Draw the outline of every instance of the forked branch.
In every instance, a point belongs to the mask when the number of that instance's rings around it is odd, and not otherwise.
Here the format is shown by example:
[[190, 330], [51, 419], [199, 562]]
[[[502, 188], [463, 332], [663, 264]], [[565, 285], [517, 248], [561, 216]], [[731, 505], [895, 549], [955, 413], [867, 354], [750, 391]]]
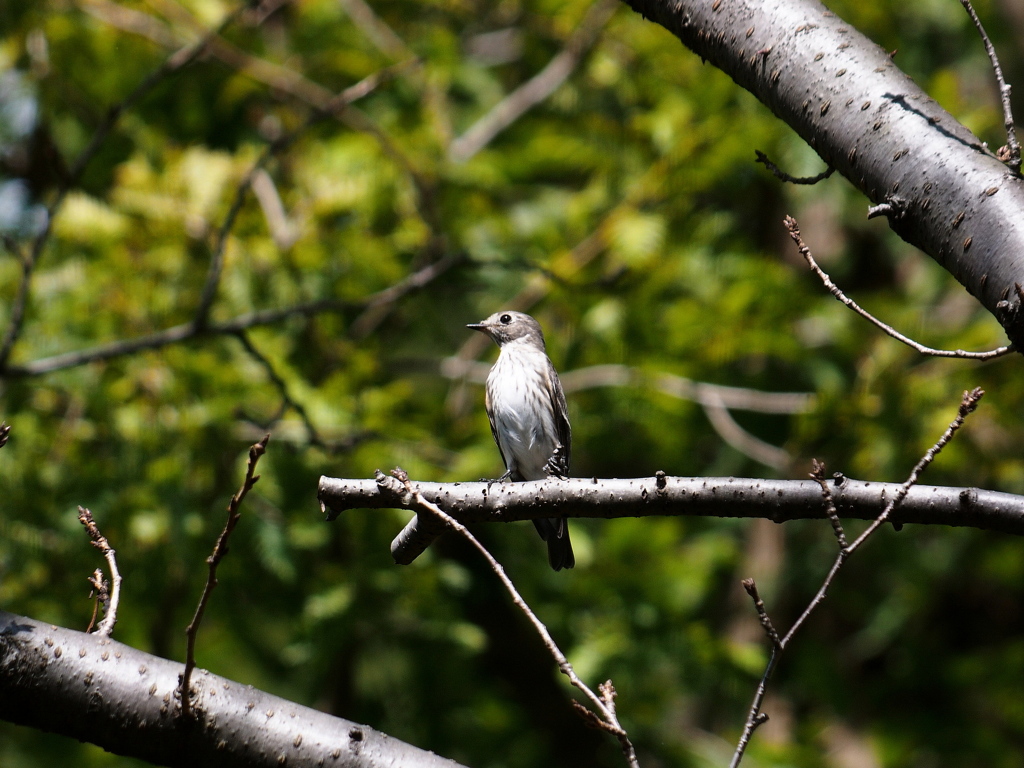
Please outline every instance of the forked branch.
[[615, 690], [610, 680], [598, 687], [601, 695], [597, 694], [579, 678], [569, 661], [555, 642], [547, 628], [522, 597], [501, 565], [469, 530], [437, 505], [427, 500], [411, 483], [406, 472], [397, 467], [388, 477], [378, 470], [375, 476], [378, 485], [391, 487], [392, 492], [399, 490], [393, 487], [399, 483], [414, 506], [439, 520], [442, 524], [458, 533], [485, 558], [508, 592], [515, 605], [520, 608], [538, 633], [562, 673], [567, 676], [571, 684], [583, 693], [593, 704], [594, 709], [589, 709], [574, 701], [575, 708], [590, 724], [614, 735], [618, 740], [630, 768], [639, 768], [634, 748], [627, 733], [618, 720], [614, 704]]
[[754, 731], [769, 718], [761, 711], [768, 684], [781, 656], [795, 635], [825, 598], [828, 590], [845, 562], [871, 535], [889, 519], [892, 513], [905, 499], [921, 474], [953, 437], [968, 415], [973, 412], [984, 393], [979, 387], [964, 394], [956, 417], [935, 444], [925, 452], [908, 477], [882, 511], [860, 536], [848, 544], [837, 514], [831, 490], [824, 478], [824, 465], [814, 460], [812, 476], [820, 485], [827, 516], [832, 521], [833, 529], [840, 547], [832, 566], [815, 595], [785, 635], [780, 639], [758, 594], [753, 579], [744, 580], [743, 585], [752, 599], [760, 621], [772, 646], [770, 656], [759, 683], [729, 768], [737, 768], [741, 762]]

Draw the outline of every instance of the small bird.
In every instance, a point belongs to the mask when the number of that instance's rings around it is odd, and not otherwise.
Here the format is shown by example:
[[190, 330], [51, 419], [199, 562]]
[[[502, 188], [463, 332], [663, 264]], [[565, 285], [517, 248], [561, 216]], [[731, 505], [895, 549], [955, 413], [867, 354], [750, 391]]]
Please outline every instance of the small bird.
[[[493, 436], [507, 470], [499, 480], [525, 481], [569, 476], [571, 433], [565, 397], [557, 373], [547, 354], [541, 326], [530, 315], [514, 311], [499, 311], [481, 322], [466, 326], [486, 334], [499, 346], [499, 355], [487, 378], [485, 404]], [[547, 542], [549, 563], [555, 571], [573, 567], [575, 563], [566, 517], [533, 520], [540, 535]]]

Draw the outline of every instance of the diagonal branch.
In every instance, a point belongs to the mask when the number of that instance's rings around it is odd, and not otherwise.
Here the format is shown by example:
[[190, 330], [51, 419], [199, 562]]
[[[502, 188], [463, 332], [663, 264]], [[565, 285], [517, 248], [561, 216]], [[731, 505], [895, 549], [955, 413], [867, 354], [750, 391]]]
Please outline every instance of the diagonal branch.
[[923, 354], [931, 356], [981, 360], [987, 360], [1003, 356], [1016, 350], [1013, 344], [984, 352], [973, 352], [961, 350], [940, 350], [927, 347], [900, 333], [890, 326], [876, 318], [843, 293], [831, 280], [815, 261], [807, 245], [803, 242], [798, 224], [793, 217], [787, 216], [784, 220], [784, 224], [810, 268], [815, 272], [832, 295], [839, 301], [895, 339]]
[[614, 704], [614, 689], [609, 680], [602, 688], [600, 697], [584, 683], [554, 640], [546, 626], [532, 610], [518, 591], [502, 566], [468, 529], [448, 514], [438, 505], [425, 499], [421, 493], [412, 486], [405, 471], [396, 467], [390, 479], [378, 470], [374, 478], [378, 485], [388, 487], [389, 492], [406, 494], [412, 504], [433, 516], [460, 535], [484, 557], [513, 600], [534, 627], [554, 659], [560, 671], [569, 679], [570, 683], [584, 694], [591, 702], [599, 714], [583, 708], [588, 714], [585, 719], [615, 735], [631, 768], [638, 768], [635, 751], [627, 733], [618, 720]]
[[34, 239], [28, 254], [22, 258], [22, 277], [13, 305], [7, 329], [0, 344], [0, 372], [5, 372], [10, 355], [22, 329], [30, 291], [33, 272], [52, 231], [53, 221], [65, 199], [122, 115], [136, 104], [157, 85], [193, 62], [206, 50], [208, 45], [245, 9], [246, 4], [242, 3], [226, 15], [218, 25], [208, 32], [197, 42], [179, 49], [152, 72], [123, 100], [112, 107], [72, 166], [46, 211], [46, 218], [42, 229]]
[[823, 467], [815, 461], [813, 475], [821, 487], [827, 514], [831, 520], [840, 548], [832, 566], [817, 592], [786, 634], [780, 639], [756, 593], [752, 580], [745, 581], [744, 585], [753, 600], [761, 622], [772, 644], [770, 657], [755, 693], [754, 699], [729, 768], [738, 768], [755, 730], [768, 719], [761, 710], [768, 684], [781, 656], [795, 635], [825, 598], [830, 587], [845, 562], [878, 528], [882, 526], [903, 503], [923, 472], [963, 425], [967, 416], [973, 413], [984, 393], [979, 387], [963, 394], [958, 414], [935, 444], [927, 450], [895, 493], [888, 501], [882, 511], [856, 540], [848, 545], [838, 520], [831, 491], [823, 480]]
[[173, 698], [178, 693], [181, 663], [156, 656], [108, 638], [75, 631], [0, 610], [0, 719], [95, 744], [112, 753], [133, 757], [151, 764], [190, 768], [213, 765], [222, 768], [274, 768], [302, 766], [327, 766], [335, 768], [380, 768], [385, 765], [407, 768], [463, 768], [458, 764], [364, 725], [327, 714], [200, 669], [196, 673], [201, 682], [201, 708], [207, 718], [201, 727], [188, 727], [172, 714]]
[[298, 414], [306, 429], [309, 443], [316, 446], [327, 448], [326, 444], [313, 424], [304, 406], [292, 397], [287, 384], [277, 371], [269, 359], [256, 348], [245, 331], [240, 331], [235, 334], [245, 350], [254, 360], [260, 364], [279, 393], [283, 402], [282, 411], [286, 408], [291, 408]]
[[563, 50], [552, 59], [546, 67], [507, 96], [450, 144], [448, 156], [451, 161], [457, 163], [466, 162], [530, 109], [546, 99], [572, 74], [584, 55], [594, 43], [620, 4], [617, 0], [596, 0], [587, 12], [579, 26], [570, 37]]
[[1021, 150], [1016, 136], [1015, 127], [1010, 98], [1011, 94], [1011, 86], [1006, 82], [994, 47], [972, 5], [970, 0], [960, 0], [961, 4], [966, 10], [980, 35], [989, 58], [998, 84], [1004, 118], [1004, 125], [1007, 135], [1007, 142], [1005, 156], [1000, 151], [1000, 156], [1015, 173], [1019, 173], [1021, 168]]
[[217, 540], [212, 553], [207, 559], [208, 569], [207, 581], [192, 620], [186, 629], [187, 646], [185, 667], [180, 678], [179, 691], [182, 717], [189, 717], [192, 704], [191, 676], [196, 666], [195, 657], [195, 646], [198, 630], [204, 615], [211, 593], [218, 583], [216, 575], [217, 567], [228, 551], [228, 541], [241, 516], [240, 505], [248, 493], [260, 478], [255, 472], [258, 461], [265, 452], [270, 436], [268, 433], [261, 441], [250, 447], [245, 478], [242, 485], [230, 501], [227, 509], [228, 515], [225, 525]]

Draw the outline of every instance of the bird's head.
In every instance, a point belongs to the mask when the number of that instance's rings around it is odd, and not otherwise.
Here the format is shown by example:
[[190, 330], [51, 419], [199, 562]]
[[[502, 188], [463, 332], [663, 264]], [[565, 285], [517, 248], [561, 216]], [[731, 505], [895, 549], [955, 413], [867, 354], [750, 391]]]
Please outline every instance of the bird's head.
[[513, 341], [522, 340], [533, 344], [544, 351], [545, 345], [543, 335], [540, 325], [533, 317], [521, 312], [506, 310], [495, 313], [480, 323], [468, 324], [468, 328], [480, 331], [491, 337], [499, 347]]

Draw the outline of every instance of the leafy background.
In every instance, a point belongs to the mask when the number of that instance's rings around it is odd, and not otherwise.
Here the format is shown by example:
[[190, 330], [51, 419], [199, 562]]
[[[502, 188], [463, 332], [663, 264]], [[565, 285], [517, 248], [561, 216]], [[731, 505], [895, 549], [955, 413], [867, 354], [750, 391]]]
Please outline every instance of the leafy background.
[[[226, 502], [242, 478], [246, 448], [267, 430], [273, 435], [200, 636], [198, 663], [212, 671], [369, 725], [472, 766], [621, 765], [617, 746], [571, 713], [569, 689], [483, 564], [457, 540], [443, 540], [408, 568], [392, 564], [387, 546], [405, 520], [397, 511], [354, 511], [326, 525], [314, 499], [319, 475], [362, 477], [399, 464], [417, 479], [464, 480], [500, 474], [477, 384], [442, 376], [444, 358], [488, 361], [496, 354], [463, 327], [513, 302], [531, 310], [545, 327], [551, 356], [563, 374], [607, 362], [755, 390], [815, 393], [814, 407], [795, 415], [732, 414], [746, 432], [786, 451], [787, 461], [768, 467], [726, 443], [699, 405], [639, 385], [570, 391], [576, 476], [714, 475], [804, 477], [812, 455], [856, 478], [899, 481], [950, 420], [963, 390], [980, 384], [989, 393], [980, 410], [924, 481], [1024, 493], [1024, 391], [1014, 358], [982, 365], [921, 358], [845, 311], [806, 270], [780, 224], [793, 213], [820, 262], [857, 301], [928, 345], [980, 349], [1004, 343], [998, 326], [945, 272], [865, 215], [867, 202], [838, 176], [809, 189], [782, 185], [752, 160], [758, 148], [794, 174], [817, 174], [821, 160], [758, 102], [659, 28], [620, 6], [567, 82], [466, 162], [450, 159], [450, 143], [558, 54], [589, 11], [585, 0], [374, 1], [375, 27], [353, 0], [298, 0], [268, 14], [249, 9], [224, 29], [225, 47], [164, 80], [121, 119], [61, 206], [34, 276], [27, 315], [12, 366], [190, 322], [236, 189], [269, 143], [305, 125], [314, 101], [411, 56], [417, 57], [344, 116], [309, 127], [273, 158], [230, 229], [211, 321], [325, 298], [335, 309], [254, 328], [245, 338], [221, 334], [36, 376], [3, 376], [0, 413], [14, 430], [0, 457], [0, 608], [83, 629], [92, 610], [85, 578], [101, 563], [75, 518], [77, 504], [88, 506], [115, 547], [125, 581], [116, 639], [178, 660]], [[830, 597], [779, 668], [750, 766], [1016, 766], [1024, 739], [1018, 680], [1024, 672], [1024, 561], [1017, 540], [979, 531], [911, 528], [882, 532], [844, 571]], [[821, 581], [835, 546], [828, 524], [677, 519], [574, 522], [578, 568], [553, 574], [529, 524], [479, 530], [587, 680], [615, 679], [621, 715], [646, 766], [724, 765], [743, 721], [767, 648], [738, 580], [755, 576], [777, 625], [788, 626]], [[221, 1], [5, 0], [0, 9], [0, 226], [8, 249], [0, 259], [0, 318], [9, 318], [26, 251], [57, 189], [106, 113], [164, 60], [232, 11]], [[882, 46], [936, 99], [995, 148], [1002, 143], [995, 88], [983, 47], [955, 1], [842, 3], [830, 7]], [[0, 766], [135, 764], [90, 746], [0, 722]], [[1024, 19], [1014, 0], [978, 3], [1012, 83], [1020, 82]], [[458, 262], [423, 288], [369, 313], [360, 302], [447, 255]]]

